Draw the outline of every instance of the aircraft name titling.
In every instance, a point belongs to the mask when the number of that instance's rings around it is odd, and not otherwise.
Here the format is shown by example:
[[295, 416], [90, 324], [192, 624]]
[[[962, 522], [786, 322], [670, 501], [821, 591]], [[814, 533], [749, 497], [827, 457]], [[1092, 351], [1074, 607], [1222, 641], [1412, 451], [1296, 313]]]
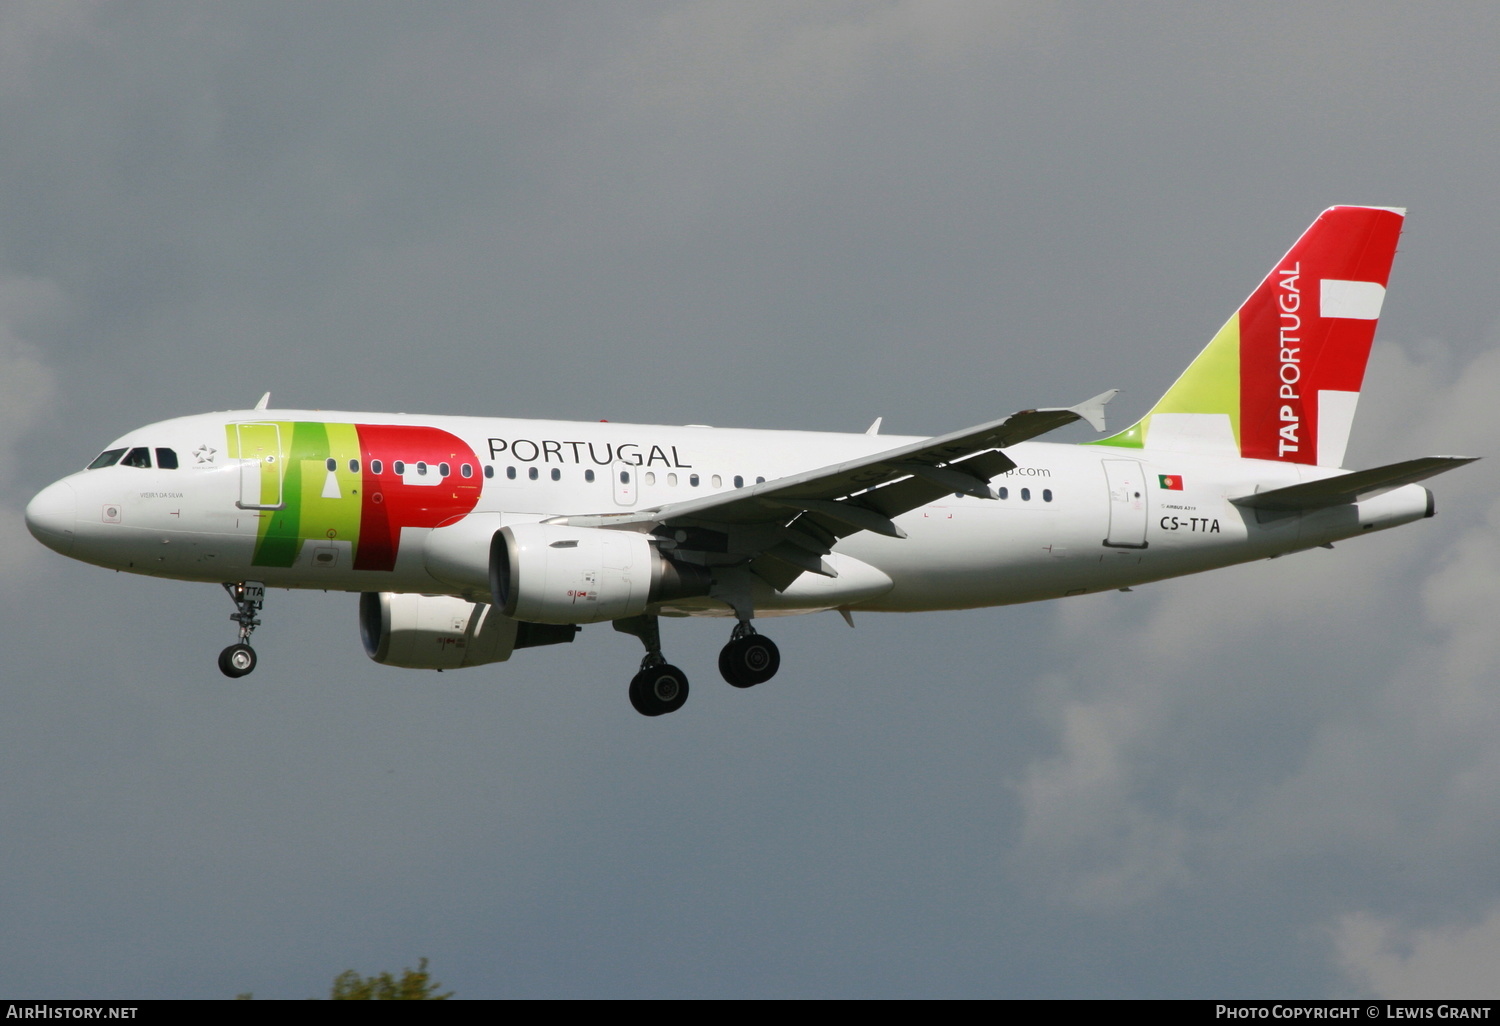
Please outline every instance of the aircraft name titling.
[[505, 452], [520, 463], [565, 463], [582, 464], [586, 459], [598, 466], [607, 466], [617, 462], [634, 466], [661, 466], [691, 470], [693, 465], [682, 461], [675, 445], [662, 446], [654, 444], [622, 443], [618, 444], [563, 440], [504, 439], [492, 437], [487, 439], [491, 460], [499, 460]]
[[1287, 269], [1279, 269], [1281, 293], [1278, 298], [1280, 320], [1279, 335], [1280, 346], [1278, 375], [1280, 380], [1279, 398], [1292, 401], [1280, 406], [1279, 456], [1298, 451], [1300, 443], [1298, 432], [1301, 425], [1301, 403], [1297, 388], [1301, 378], [1300, 344], [1301, 318], [1300, 307], [1301, 297], [1298, 282], [1300, 275], [1300, 260]]

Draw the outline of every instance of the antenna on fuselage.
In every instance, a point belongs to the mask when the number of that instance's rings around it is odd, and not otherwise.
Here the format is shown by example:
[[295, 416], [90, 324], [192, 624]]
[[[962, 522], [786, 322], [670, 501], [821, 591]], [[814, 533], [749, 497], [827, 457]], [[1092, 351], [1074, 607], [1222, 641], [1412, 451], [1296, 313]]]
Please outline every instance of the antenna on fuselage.
[[253, 408], [256, 410], [263, 410], [267, 409], [271, 393], [267, 390]]

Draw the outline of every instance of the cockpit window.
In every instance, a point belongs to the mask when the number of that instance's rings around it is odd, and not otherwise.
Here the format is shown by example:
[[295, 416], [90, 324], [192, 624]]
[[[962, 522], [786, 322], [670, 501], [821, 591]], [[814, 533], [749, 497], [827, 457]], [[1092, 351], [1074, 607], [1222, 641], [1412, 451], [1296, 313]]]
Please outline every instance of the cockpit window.
[[121, 461], [121, 465], [142, 468], [150, 468], [152, 463], [148, 447], [135, 447], [130, 450]]
[[178, 469], [178, 457], [173, 449], [159, 447], [155, 449], [157, 467], [160, 469]]
[[96, 469], [111, 466], [118, 462], [126, 450], [122, 448], [103, 451], [93, 462], [88, 465], [87, 469]]

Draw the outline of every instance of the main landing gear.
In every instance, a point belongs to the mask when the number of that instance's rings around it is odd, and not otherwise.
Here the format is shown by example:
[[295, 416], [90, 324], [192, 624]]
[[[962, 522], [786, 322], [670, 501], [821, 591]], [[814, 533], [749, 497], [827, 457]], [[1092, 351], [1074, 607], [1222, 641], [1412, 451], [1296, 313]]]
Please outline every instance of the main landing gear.
[[[638, 637], [646, 649], [640, 670], [630, 682], [628, 694], [632, 707], [643, 715], [653, 717], [676, 711], [686, 702], [689, 691], [688, 679], [682, 670], [666, 662], [661, 650], [658, 617], [650, 615], [642, 615], [614, 622], [615, 629]], [[719, 667], [725, 681], [738, 688], [748, 688], [771, 679], [779, 668], [780, 659], [777, 647], [770, 639], [758, 634], [748, 620], [741, 620], [719, 656]]]
[[629, 699], [634, 709], [645, 716], [652, 717], [676, 711], [685, 703], [689, 692], [689, 683], [684, 673], [680, 669], [664, 662], [653, 665], [644, 665], [629, 684]]
[[779, 668], [780, 659], [778, 648], [770, 639], [758, 634], [747, 619], [736, 624], [730, 640], [721, 651], [719, 658], [719, 667], [721, 674], [726, 681], [737, 688], [747, 688], [766, 682], [774, 676]]
[[242, 677], [253, 671], [257, 664], [257, 655], [248, 642], [253, 630], [261, 624], [257, 615], [264, 604], [264, 585], [260, 582], [226, 582], [222, 585], [236, 606], [236, 612], [229, 618], [239, 624], [240, 642], [224, 649], [220, 654], [218, 662], [221, 672], [232, 679]]
[[641, 715], [652, 717], [676, 711], [686, 702], [689, 692], [688, 678], [680, 669], [667, 663], [661, 652], [658, 616], [642, 615], [615, 622], [615, 629], [639, 637], [646, 649], [646, 655], [642, 660], [640, 670], [630, 682], [628, 695], [632, 706]]

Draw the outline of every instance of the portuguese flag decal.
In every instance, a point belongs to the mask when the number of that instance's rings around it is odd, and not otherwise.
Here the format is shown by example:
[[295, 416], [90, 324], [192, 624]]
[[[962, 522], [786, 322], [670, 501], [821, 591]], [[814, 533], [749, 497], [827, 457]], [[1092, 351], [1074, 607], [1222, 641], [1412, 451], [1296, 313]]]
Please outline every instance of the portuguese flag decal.
[[1179, 475], [1167, 475], [1158, 475], [1160, 488], [1166, 490], [1183, 490], [1183, 478]]

